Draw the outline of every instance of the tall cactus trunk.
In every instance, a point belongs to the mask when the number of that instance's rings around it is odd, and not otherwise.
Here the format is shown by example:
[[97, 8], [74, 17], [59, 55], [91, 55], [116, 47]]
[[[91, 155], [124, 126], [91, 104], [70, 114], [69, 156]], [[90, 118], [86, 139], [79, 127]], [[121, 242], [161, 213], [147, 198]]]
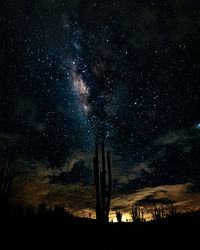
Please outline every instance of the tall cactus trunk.
[[105, 195], [105, 191], [106, 179], [105, 181], [106, 176], [105, 163], [105, 157], [104, 142], [102, 142], [102, 165], [101, 180], [101, 196], [102, 212], [102, 219], [104, 222], [105, 218], [105, 197], [106, 199]]
[[[110, 152], [107, 152], [107, 158], [108, 178], [108, 187], [107, 189], [106, 180], [106, 162], [105, 155], [104, 142], [102, 142], [102, 148], [101, 146], [102, 152], [102, 166], [101, 170], [99, 169], [98, 144], [96, 144], [95, 151], [95, 155], [93, 159], [94, 173], [94, 183], [96, 190], [96, 217], [97, 221], [102, 222], [107, 222], [109, 217], [110, 202], [111, 196], [111, 169], [110, 156]], [[100, 173], [100, 183], [99, 180], [99, 171]]]
[[98, 150], [98, 144], [96, 144], [95, 151], [95, 155], [93, 159], [94, 173], [94, 183], [96, 190], [96, 217], [98, 221], [101, 219], [101, 203], [100, 198], [99, 181], [99, 167]]

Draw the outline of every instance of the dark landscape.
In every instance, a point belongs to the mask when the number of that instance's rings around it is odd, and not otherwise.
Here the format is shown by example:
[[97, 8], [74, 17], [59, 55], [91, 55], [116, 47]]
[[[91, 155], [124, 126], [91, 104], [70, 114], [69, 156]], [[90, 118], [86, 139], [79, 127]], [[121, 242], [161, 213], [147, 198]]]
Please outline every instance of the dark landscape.
[[40, 213], [32, 215], [18, 215], [1, 218], [3, 230], [1, 234], [1, 241], [5, 249], [91, 249], [162, 249], [198, 249], [199, 243], [199, 235], [200, 211], [191, 213], [178, 215], [157, 221], [144, 222], [138, 223], [130, 222], [98, 224], [95, 220], [71, 217], [67, 214], [57, 213]]

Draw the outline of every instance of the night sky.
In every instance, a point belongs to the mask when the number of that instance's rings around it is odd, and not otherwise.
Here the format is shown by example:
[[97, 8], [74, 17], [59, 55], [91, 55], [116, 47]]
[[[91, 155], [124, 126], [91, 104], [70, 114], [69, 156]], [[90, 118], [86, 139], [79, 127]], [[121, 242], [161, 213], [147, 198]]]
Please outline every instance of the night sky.
[[13, 181], [11, 201], [16, 204], [31, 205], [36, 206], [44, 201], [50, 206], [57, 204], [63, 204], [67, 210], [79, 216], [88, 216], [89, 211], [95, 217], [95, 190], [93, 184], [92, 160], [95, 143], [104, 140], [107, 149], [111, 150], [113, 181], [111, 208], [111, 216], [117, 210], [121, 210], [127, 219], [132, 204], [138, 204], [144, 208], [147, 218], [154, 202], [167, 205], [172, 201], [180, 211], [190, 211], [200, 208], [200, 118], [199, 114], [200, 98], [200, 2], [196, 0], [141, 1], [137, 0], [110, 1], [52, 0], [28, 1], [7, 0], [1, 1], [0, 20], [0, 159], [9, 161], [13, 171]]

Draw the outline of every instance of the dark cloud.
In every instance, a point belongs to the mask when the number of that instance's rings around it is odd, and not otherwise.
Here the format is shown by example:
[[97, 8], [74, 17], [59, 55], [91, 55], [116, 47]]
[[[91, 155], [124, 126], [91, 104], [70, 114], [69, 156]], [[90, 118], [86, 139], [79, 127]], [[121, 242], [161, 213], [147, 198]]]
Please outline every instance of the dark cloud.
[[16, 100], [16, 107], [15, 112], [13, 116], [13, 120], [19, 120], [21, 119], [24, 124], [22, 125], [25, 126], [26, 126], [36, 130], [36, 131], [41, 132], [45, 130], [46, 129], [46, 125], [44, 120], [40, 118], [42, 117], [38, 115], [38, 108], [35, 103], [32, 102], [28, 99], [22, 98], [18, 98], [20, 99]]
[[[189, 4], [186, 0], [181, 2], [172, 0], [167, 2], [151, 1], [127, 1], [116, 1], [112, 2], [102, 1], [89, 1], [85, 2], [77, 1], [72, 2], [66, 1], [62, 1], [71, 12], [77, 13], [82, 23], [84, 23], [88, 29], [93, 31], [97, 36], [103, 29], [102, 24], [115, 31], [117, 41], [120, 43], [121, 37], [128, 40], [128, 45], [136, 49], [145, 49], [147, 44], [158, 48], [156, 49], [167, 49], [166, 43], [180, 43], [188, 39], [198, 40], [198, 24], [199, 2], [196, 0]], [[113, 36], [111, 35], [107, 37], [112, 40]]]
[[75, 162], [71, 170], [71, 171], [66, 172], [62, 172], [57, 175], [50, 176], [50, 183], [71, 184], [69, 183], [81, 183], [84, 185], [89, 185], [93, 184], [93, 169], [89, 166], [88, 166], [86, 162], [82, 160], [77, 161], [79, 162]]
[[199, 182], [195, 181], [194, 181], [188, 185], [187, 188], [187, 192], [191, 192], [198, 193], [200, 192], [200, 186]]
[[[62, 170], [50, 167], [47, 162], [39, 162], [22, 159], [18, 159], [13, 167], [15, 170], [11, 196], [13, 202], [19, 204], [23, 203], [26, 207], [30, 205], [37, 207], [41, 202], [45, 202], [49, 206], [53, 206], [56, 204], [64, 205], [67, 210], [79, 216], [87, 216], [91, 212], [93, 219], [95, 216], [95, 191], [93, 186], [88, 186], [81, 183], [76, 183], [64, 185], [61, 183], [51, 183], [51, 179], [50, 176], [59, 176]], [[111, 208], [111, 218], [115, 218], [115, 211], [120, 210], [123, 214], [124, 219], [131, 219], [130, 214], [132, 205], [140, 205], [144, 210], [145, 218], [150, 219], [152, 215], [153, 206], [153, 202], [167, 206], [169, 205], [170, 201], [181, 211], [185, 209], [189, 211], [200, 208], [199, 191], [192, 191], [193, 183], [186, 183], [188, 184], [170, 185], [158, 186], [156, 187], [142, 188], [136, 192], [127, 194], [126, 192], [121, 193], [114, 190], [112, 191]]]
[[172, 201], [167, 199], [167, 198], [154, 199], [153, 196], [150, 195], [150, 196], [145, 197], [145, 199], [142, 199], [138, 201], [137, 202], [138, 205], [145, 205], [152, 204], [150, 205], [155, 204], [163, 204], [167, 205], [172, 203]]
[[152, 142], [151, 151], [145, 160], [140, 162], [134, 163], [129, 162], [125, 167], [124, 162], [118, 157], [114, 156], [114, 160], [113, 163], [115, 167], [113, 170], [113, 188], [121, 192], [134, 192], [142, 188], [149, 187], [153, 187], [170, 184], [173, 185], [189, 182], [193, 182], [195, 183], [199, 181], [198, 174], [200, 170], [199, 167], [199, 159], [198, 155], [199, 147], [199, 132], [195, 127], [183, 130], [176, 130], [166, 134], [161, 135]]
[[[141, 177], [134, 180], [130, 180], [129, 182], [131, 189], [136, 190], [146, 186], [155, 186], [172, 184], [185, 183], [191, 181], [196, 182], [199, 178], [199, 174], [200, 170], [199, 165], [199, 160], [198, 153], [200, 148], [199, 142], [195, 140], [192, 145], [187, 143], [180, 146], [176, 144], [170, 144], [164, 149], [166, 150], [164, 156], [154, 160], [148, 166], [149, 169], [151, 169], [150, 173], [146, 173]], [[190, 150], [184, 150], [187, 146], [191, 147]]]

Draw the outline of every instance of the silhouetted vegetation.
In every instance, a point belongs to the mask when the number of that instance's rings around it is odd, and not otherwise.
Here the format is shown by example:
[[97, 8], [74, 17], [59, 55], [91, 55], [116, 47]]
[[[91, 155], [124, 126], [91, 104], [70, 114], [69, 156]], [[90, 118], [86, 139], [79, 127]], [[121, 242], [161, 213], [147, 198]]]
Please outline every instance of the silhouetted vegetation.
[[171, 202], [170, 206], [164, 208], [162, 204], [160, 207], [157, 207], [155, 203], [154, 204], [154, 208], [152, 212], [152, 216], [153, 220], [160, 220], [165, 218], [169, 216], [175, 216], [177, 214], [177, 210], [176, 209]]
[[[152, 247], [155, 249], [164, 249], [165, 245], [169, 250], [171, 246], [176, 247], [187, 246], [190, 250], [193, 243], [195, 232], [195, 226], [198, 226], [200, 222], [200, 211], [186, 214], [181, 214], [177, 213], [172, 216], [167, 216], [162, 219], [154, 220], [148, 222], [142, 221], [141, 210], [139, 215], [139, 207], [137, 207], [137, 214], [134, 206], [134, 215], [137, 219], [137, 223], [122, 222], [122, 213], [117, 211], [116, 216], [119, 223], [108, 223], [100, 224], [95, 220], [87, 218], [78, 218], [67, 212], [63, 206], [57, 205], [51, 208], [46, 206], [46, 204], [40, 204], [38, 208], [17, 206], [10, 206], [6, 214], [1, 215], [1, 225], [4, 230], [2, 243], [7, 236], [6, 244], [13, 247], [13, 249], [21, 249], [28, 246], [28, 249], [36, 249], [40, 248], [47, 249], [59, 249], [65, 247], [68, 249], [105, 249], [105, 244], [109, 250], [118, 247], [122, 249], [128, 249], [134, 246], [135, 249], [148, 249]], [[134, 241], [126, 239], [132, 239], [134, 235]], [[99, 242], [99, 235], [101, 239]]]
[[122, 217], [122, 213], [120, 211], [116, 211], [116, 216], [118, 223], [121, 223]]
[[[82, 218], [76, 217], [67, 211], [63, 205], [57, 205], [51, 207], [44, 203], [40, 204], [37, 208], [31, 206], [25, 207], [21, 205], [14, 205], [9, 202], [9, 192], [12, 181], [9, 164], [3, 162], [0, 166], [0, 209], [0, 219], [3, 232], [1, 235], [1, 245], [6, 244], [6, 249], [20, 249], [24, 248], [29, 249], [36, 249], [40, 248], [47, 249], [58, 249], [62, 248], [71, 249], [105, 249], [105, 244], [109, 250], [119, 247], [122, 249], [128, 249], [132, 247], [136, 249], [148, 249], [152, 247], [155, 249], [166, 249], [187, 247], [188, 249], [192, 249], [196, 239], [198, 239], [195, 228], [200, 224], [200, 211], [182, 214], [177, 212], [176, 208], [172, 203], [168, 206], [158, 206], [154, 204], [152, 215], [153, 220], [147, 222], [144, 218], [145, 211], [138, 206], [132, 206], [131, 216], [134, 223], [122, 222], [122, 212], [116, 210], [116, 215], [118, 223], [97, 223], [100, 221], [89, 218]], [[99, 195], [102, 203], [102, 194], [107, 199], [105, 203], [105, 209], [100, 211], [100, 219], [108, 219], [110, 199], [110, 194], [106, 194], [106, 185], [102, 169]], [[94, 165], [95, 171], [99, 171], [97, 162], [98, 158], [98, 146], [97, 144], [94, 160]], [[109, 179], [111, 177], [109, 152], [107, 155]], [[104, 146], [102, 143], [102, 152], [104, 156]], [[134, 241], [129, 241], [126, 239], [131, 239], [134, 235]], [[99, 242], [99, 236], [102, 238]], [[111, 187], [107, 190], [111, 191]]]
[[131, 216], [134, 223], [135, 222], [142, 222], [146, 221], [144, 219], [144, 213], [143, 208], [142, 210], [139, 206], [135, 206], [135, 208], [133, 204], [132, 206]]
[[157, 207], [155, 203], [154, 204], [154, 209], [152, 213], [152, 216], [154, 220], [159, 220], [164, 218], [165, 216], [164, 210], [163, 206], [162, 206], [158, 208]]

